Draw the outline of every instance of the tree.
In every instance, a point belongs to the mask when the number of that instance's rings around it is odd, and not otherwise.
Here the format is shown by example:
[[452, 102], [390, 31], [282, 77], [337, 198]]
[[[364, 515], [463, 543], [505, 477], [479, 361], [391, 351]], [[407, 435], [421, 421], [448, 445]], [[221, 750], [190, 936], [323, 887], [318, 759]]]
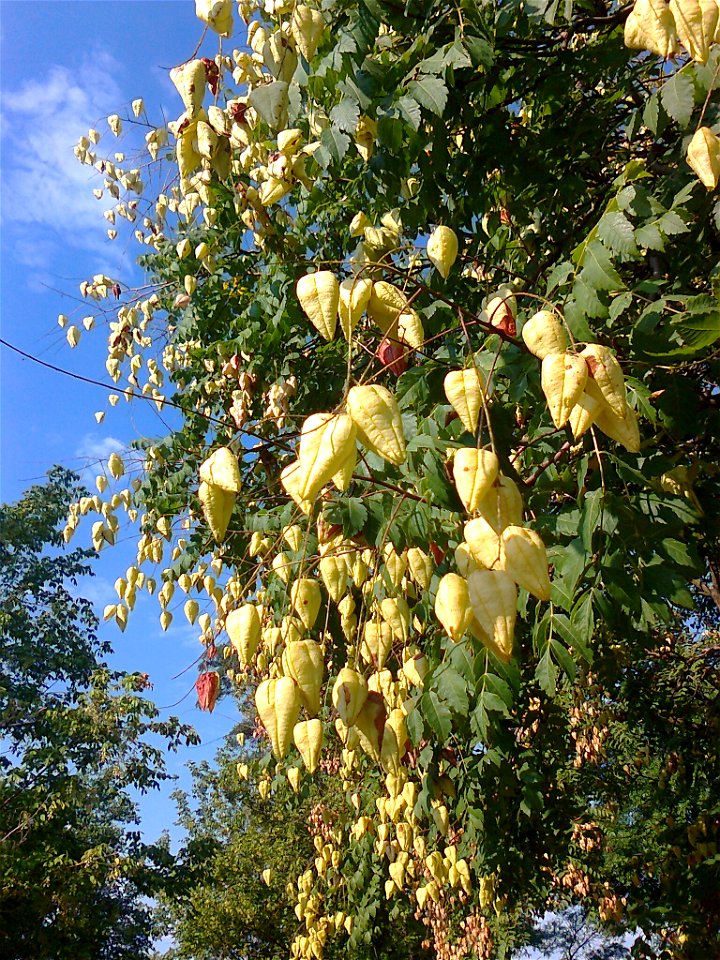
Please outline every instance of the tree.
[[[181, 824], [189, 837], [177, 856], [177, 869], [183, 883], [182, 893], [163, 898], [163, 916], [175, 945], [166, 956], [181, 958], [259, 958], [277, 960], [286, 956], [298, 922], [286, 885], [307, 889], [313, 875], [305, 870], [315, 857], [325, 855], [332, 870], [327, 850], [341, 818], [344, 799], [333, 775], [318, 776], [311, 792], [298, 795], [286, 780], [272, 793], [259, 789], [247, 776], [248, 767], [258, 755], [250, 740], [249, 748], [230, 743], [219, 751], [214, 765], [204, 763], [193, 767], [193, 797], [177, 794]], [[400, 958], [429, 956], [420, 946], [425, 930], [409, 910], [391, 936], [386, 911], [379, 909], [357, 955]], [[333, 917], [333, 924], [341, 931], [353, 922], [340, 908]], [[328, 956], [348, 956], [346, 944], [328, 942]], [[378, 879], [364, 876], [362, 882], [373, 885]]]
[[[583, 0], [574, 4], [361, 0], [305, 4], [240, 2], [249, 46], [228, 56], [222, 38], [234, 33], [232, 3], [196, 2], [213, 48], [171, 71], [185, 112], [165, 128], [148, 124], [147, 145], [171, 186], [155, 198], [140, 232], [153, 293], [127, 291], [110, 329], [107, 373], [131, 393], [179, 409], [181, 421], [166, 437], [137, 439], [144, 461], [134, 488], [109, 489], [93, 542], [113, 542], [121, 508], [139, 512], [138, 564], [107, 613], [123, 627], [147, 564], [160, 565], [161, 624], [170, 626], [177, 586], [206, 646], [200, 702], [212, 707], [223, 675], [242, 690], [255, 691], [258, 742], [274, 754], [253, 766], [260, 788], [275, 792], [302, 756], [308, 793], [322, 729], [324, 758], [335, 764], [346, 802], [325, 870], [316, 862], [311, 898], [299, 899], [294, 955], [322, 955], [339, 905], [354, 918], [347, 949], [358, 949], [378, 908], [395, 924], [410, 904], [440, 957], [510, 951], [527, 936], [527, 915], [574, 903], [615, 930], [627, 924], [648, 934], [635, 953], [704, 956], [717, 952], [718, 930], [716, 672], [718, 534], [717, 181], [715, 5], [705, 3], [701, 30], [691, 0], [626, 7]], [[95, 130], [75, 148], [80, 161], [98, 165], [113, 190], [143, 191], [139, 172], [98, 159]], [[119, 285], [97, 276], [82, 291], [99, 302]], [[355, 875], [384, 877], [381, 889], [349, 882]], [[107, 469], [118, 480], [125, 467], [116, 455]], [[68, 538], [79, 523], [80, 506], [69, 516]], [[682, 748], [670, 757], [667, 734]]]
[[0, 760], [0, 940], [3, 955], [13, 959], [149, 957], [156, 930], [149, 900], [169, 876], [172, 859], [165, 843], [146, 845], [136, 829], [137, 813], [127, 791], [130, 786], [145, 792], [166, 778], [162, 747], [148, 743], [148, 735], [161, 736], [169, 748], [196, 740], [192, 729], [174, 720], [158, 722], [156, 709], [146, 698], [146, 677], [112, 672], [99, 658], [110, 651], [97, 637], [97, 620], [88, 601], [75, 597], [78, 578], [90, 574], [92, 550], [63, 551], [58, 523], [66, 518], [69, 507], [83, 492], [74, 473], [55, 467], [44, 485], [33, 486], [18, 503], [0, 506], [0, 725], [3, 731], [3, 751]]

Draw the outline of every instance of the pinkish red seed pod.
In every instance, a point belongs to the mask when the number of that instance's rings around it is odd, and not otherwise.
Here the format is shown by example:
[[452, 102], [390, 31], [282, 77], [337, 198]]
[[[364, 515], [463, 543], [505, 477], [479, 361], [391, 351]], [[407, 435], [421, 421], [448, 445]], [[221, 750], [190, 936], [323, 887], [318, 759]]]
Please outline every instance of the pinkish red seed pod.
[[376, 355], [379, 361], [388, 369], [398, 377], [406, 370], [408, 365], [407, 354], [403, 346], [384, 337], [377, 348]]
[[208, 672], [199, 675], [196, 681], [196, 692], [200, 709], [212, 712], [218, 697], [220, 688], [220, 678], [218, 672]]

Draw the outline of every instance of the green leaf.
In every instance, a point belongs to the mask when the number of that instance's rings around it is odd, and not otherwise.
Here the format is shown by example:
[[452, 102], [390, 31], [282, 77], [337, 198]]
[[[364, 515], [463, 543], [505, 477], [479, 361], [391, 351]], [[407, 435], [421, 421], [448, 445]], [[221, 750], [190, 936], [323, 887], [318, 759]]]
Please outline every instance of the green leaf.
[[652, 250], [663, 251], [665, 244], [664, 239], [656, 223], [648, 223], [637, 228], [635, 232], [635, 240], [639, 247]]
[[334, 500], [326, 506], [326, 516], [331, 523], [343, 525], [343, 536], [347, 538], [352, 537], [364, 529], [368, 516], [367, 508], [359, 498], [351, 497]]
[[637, 252], [634, 236], [634, 229], [632, 224], [621, 211], [612, 211], [604, 214], [598, 224], [598, 236], [610, 251], [617, 254], [631, 254]]
[[440, 700], [437, 694], [432, 690], [423, 694], [420, 704], [423, 715], [438, 738], [440, 744], [445, 743], [449, 737], [452, 729], [451, 713], [448, 704]]
[[612, 264], [609, 252], [599, 239], [588, 244], [584, 251], [582, 275], [589, 285], [598, 290], [615, 290], [624, 288], [624, 283]]
[[553, 654], [556, 661], [572, 682], [574, 680], [577, 672], [577, 665], [568, 651], [560, 642], [552, 637], [549, 642], [549, 646]]
[[[332, 160], [338, 162], [342, 160], [349, 147], [351, 142], [350, 137], [335, 126], [328, 126], [322, 133], [320, 139], [321, 144], [325, 152], [322, 156], [322, 159], [318, 157], [322, 150], [317, 150], [314, 156], [320, 162], [322, 166], [327, 167]], [[326, 157], [330, 157], [326, 162], [322, 162]]]
[[359, 105], [355, 100], [345, 97], [337, 104], [332, 109], [329, 116], [331, 123], [340, 130], [350, 134], [354, 134], [360, 114], [360, 109]]
[[550, 650], [550, 646], [548, 645], [536, 668], [535, 677], [542, 690], [550, 697], [554, 697], [556, 693], [557, 668], [551, 657]]
[[467, 682], [452, 668], [448, 667], [435, 676], [438, 693], [454, 712], [462, 716], [467, 716], [469, 705], [467, 691]]
[[687, 128], [694, 109], [694, 85], [688, 73], [678, 72], [664, 80], [660, 95], [663, 107], [669, 116], [677, 122], [681, 129]]
[[584, 499], [579, 530], [580, 537], [586, 552], [590, 552], [592, 548], [592, 540], [593, 534], [598, 527], [603, 504], [603, 490], [600, 488], [587, 493]]
[[593, 592], [592, 589], [580, 598], [572, 610], [570, 618], [573, 639], [568, 643], [591, 664], [593, 657], [590, 645], [593, 637], [594, 628]]
[[421, 111], [419, 105], [416, 100], [409, 96], [401, 96], [395, 104], [395, 105], [400, 114], [415, 131], [419, 129], [422, 117]]
[[447, 102], [448, 92], [446, 85], [439, 77], [423, 76], [419, 79], [411, 81], [408, 85], [408, 92], [419, 104], [438, 116], [442, 116]]

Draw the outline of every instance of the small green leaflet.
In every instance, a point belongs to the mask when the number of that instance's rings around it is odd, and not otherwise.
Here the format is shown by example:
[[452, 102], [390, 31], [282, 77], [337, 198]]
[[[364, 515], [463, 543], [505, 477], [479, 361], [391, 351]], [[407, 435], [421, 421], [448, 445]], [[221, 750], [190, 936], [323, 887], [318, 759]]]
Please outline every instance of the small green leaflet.
[[449, 667], [436, 675], [436, 681], [438, 693], [454, 712], [462, 716], [467, 716], [469, 705], [467, 691], [467, 683], [457, 671]]
[[445, 743], [449, 737], [452, 729], [451, 713], [448, 704], [440, 700], [437, 694], [432, 690], [423, 694], [420, 704], [423, 715], [438, 738], [439, 743]]
[[612, 211], [604, 214], [598, 224], [598, 236], [610, 251], [617, 254], [628, 254], [638, 253], [634, 238], [634, 229], [632, 224], [621, 211]]
[[677, 122], [681, 129], [686, 128], [690, 121], [694, 107], [694, 86], [689, 74], [678, 72], [664, 81], [660, 94], [662, 105], [668, 115]]
[[359, 498], [351, 497], [336, 500], [328, 505], [326, 511], [327, 517], [330, 522], [342, 525], [344, 537], [352, 537], [364, 529], [368, 516], [367, 508]]
[[332, 109], [329, 116], [332, 124], [341, 130], [354, 135], [360, 113], [360, 108], [358, 102], [346, 97], [337, 104]]
[[583, 253], [583, 259], [582, 276], [588, 284], [598, 290], [613, 290], [622, 289], [626, 286], [612, 264], [609, 252], [600, 240], [594, 240], [588, 244]]
[[321, 144], [321, 148], [315, 152], [314, 156], [323, 167], [328, 167], [333, 160], [339, 162], [344, 156], [350, 145], [350, 137], [344, 133], [337, 127], [328, 126], [322, 133], [320, 140]]
[[431, 76], [423, 76], [418, 80], [413, 80], [408, 85], [408, 92], [419, 104], [438, 116], [442, 116], [447, 102], [448, 92], [446, 85], [440, 78]]

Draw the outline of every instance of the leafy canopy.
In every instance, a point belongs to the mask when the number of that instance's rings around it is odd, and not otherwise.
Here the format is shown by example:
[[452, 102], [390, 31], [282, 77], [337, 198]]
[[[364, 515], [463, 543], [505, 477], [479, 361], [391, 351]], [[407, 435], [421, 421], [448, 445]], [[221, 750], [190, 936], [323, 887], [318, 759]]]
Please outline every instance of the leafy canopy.
[[[249, 769], [261, 800], [289, 783], [304, 798], [314, 769], [330, 765], [346, 799], [336, 831], [292, 890], [299, 925], [291, 953], [318, 957], [335, 936], [361, 950], [381, 904], [394, 923], [410, 903], [438, 956], [489, 955], [518, 941], [522, 913], [575, 901], [612, 926], [639, 928], [677, 956], [711, 954], [717, 948], [717, 777], [716, 716], [710, 704], [715, 653], [705, 599], [717, 598], [717, 301], [718, 53], [711, 3], [698, 21], [688, 1], [620, 7], [613, 3], [341, 2], [240, 2], [238, 30], [230, 0], [196, 2], [212, 50], [173, 69], [180, 117], [166, 126], [148, 124], [147, 147], [169, 185], [153, 199], [137, 232], [153, 293], [134, 292], [99, 274], [82, 286], [86, 297], [123, 300], [109, 326], [107, 372], [126, 392], [175, 409], [179, 419], [167, 435], [135, 442], [141, 465], [129, 487], [115, 487], [129, 465], [115, 454], [98, 480], [99, 495], [71, 510], [66, 538], [89, 511], [102, 513], [91, 532], [96, 549], [115, 540], [122, 509], [141, 525], [137, 560], [105, 614], [124, 627], [139, 590], [157, 591], [165, 629], [181, 607], [205, 646], [198, 699], [211, 709], [222, 685], [256, 692], [257, 742], [269, 751]], [[135, 222], [144, 186], [137, 168], [98, 158], [94, 129], [75, 148], [80, 161], [96, 166], [114, 203], [109, 215]], [[646, 843], [646, 823], [656, 824], [657, 858]], [[107, 124], [119, 136], [123, 118], [114, 114]], [[132, 113], [147, 122], [140, 99]]]

